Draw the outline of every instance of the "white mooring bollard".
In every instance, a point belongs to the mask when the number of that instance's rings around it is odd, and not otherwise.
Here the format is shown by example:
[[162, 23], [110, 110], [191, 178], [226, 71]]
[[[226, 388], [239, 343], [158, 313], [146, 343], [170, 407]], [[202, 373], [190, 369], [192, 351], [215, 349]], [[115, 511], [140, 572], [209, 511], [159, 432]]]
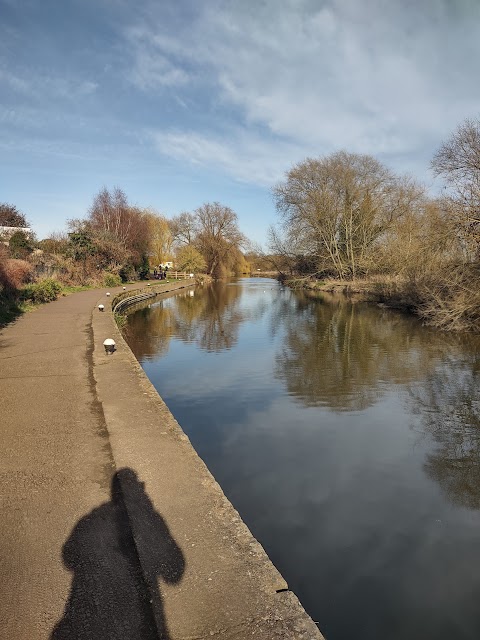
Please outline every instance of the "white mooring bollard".
[[115, 350], [115, 341], [110, 338], [105, 340], [103, 344], [107, 355], [112, 354]]

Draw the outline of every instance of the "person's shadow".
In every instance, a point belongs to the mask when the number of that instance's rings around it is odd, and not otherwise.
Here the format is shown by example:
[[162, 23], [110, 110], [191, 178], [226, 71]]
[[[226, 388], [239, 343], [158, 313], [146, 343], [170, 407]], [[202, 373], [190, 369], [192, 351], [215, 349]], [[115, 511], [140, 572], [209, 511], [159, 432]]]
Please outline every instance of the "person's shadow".
[[164, 520], [154, 508], [135, 472], [127, 468], [118, 471], [112, 479], [111, 501], [103, 504], [79, 520], [63, 547], [63, 562], [73, 574], [71, 590], [63, 616], [51, 634], [51, 640], [169, 640], [161, 593], [158, 588], [158, 577], [171, 584], [177, 583], [181, 580], [185, 567], [185, 561], [181, 550], [172, 537]]

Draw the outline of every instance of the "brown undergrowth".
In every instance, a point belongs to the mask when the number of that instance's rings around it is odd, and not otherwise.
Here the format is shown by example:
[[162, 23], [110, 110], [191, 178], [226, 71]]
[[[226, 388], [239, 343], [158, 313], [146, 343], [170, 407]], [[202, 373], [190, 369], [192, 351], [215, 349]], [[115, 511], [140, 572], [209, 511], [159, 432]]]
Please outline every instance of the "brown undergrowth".
[[406, 277], [378, 276], [352, 281], [329, 279], [321, 281], [310, 278], [300, 278], [291, 280], [287, 283], [291, 287], [348, 296], [353, 302], [366, 301], [384, 305], [416, 315], [429, 325], [445, 331], [459, 331], [480, 332], [480, 290], [478, 286], [480, 279], [480, 267], [476, 265], [451, 265], [440, 270], [418, 274], [413, 273]]

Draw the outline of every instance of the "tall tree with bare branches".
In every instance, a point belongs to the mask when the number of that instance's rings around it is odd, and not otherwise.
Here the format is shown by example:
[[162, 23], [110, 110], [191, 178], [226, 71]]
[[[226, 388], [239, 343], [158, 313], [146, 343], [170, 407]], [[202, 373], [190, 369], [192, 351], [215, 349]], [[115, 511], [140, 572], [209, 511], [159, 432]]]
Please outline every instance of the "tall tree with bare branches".
[[398, 178], [372, 156], [349, 153], [343, 151], [322, 158], [306, 160], [294, 166], [286, 175], [286, 179], [274, 188], [273, 193], [287, 243], [296, 247], [296, 252], [315, 260], [318, 271], [334, 270], [339, 278], [349, 278], [366, 272], [371, 264], [376, 245], [394, 221], [405, 214], [421, 194], [421, 189], [411, 181]]
[[441, 177], [446, 181], [447, 191], [445, 199], [445, 204], [457, 224], [457, 232], [461, 235], [467, 260], [478, 259], [480, 254], [480, 119], [466, 119], [439, 149], [432, 160], [432, 167], [436, 175]]
[[111, 192], [104, 188], [95, 196], [87, 221], [89, 229], [95, 233], [97, 237], [102, 238], [107, 242], [113, 241], [130, 254], [133, 264], [138, 265], [149, 249], [149, 229], [148, 218], [143, 210], [129, 204], [125, 194], [120, 188], [116, 187]]
[[189, 212], [183, 212], [169, 220], [170, 231], [174, 242], [177, 246], [188, 245], [192, 244], [195, 238], [196, 232], [196, 226], [195, 215]]

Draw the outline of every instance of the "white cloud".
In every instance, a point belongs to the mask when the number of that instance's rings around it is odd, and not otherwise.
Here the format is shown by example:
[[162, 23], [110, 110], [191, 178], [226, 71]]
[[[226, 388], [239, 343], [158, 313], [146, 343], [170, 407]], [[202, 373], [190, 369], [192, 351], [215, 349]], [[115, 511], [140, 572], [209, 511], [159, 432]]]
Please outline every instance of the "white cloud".
[[50, 97], [57, 98], [74, 99], [94, 93], [98, 87], [98, 84], [92, 81], [77, 80], [76, 78], [68, 78], [58, 75], [51, 75], [39, 73], [34, 74], [30, 71], [26, 72], [22, 76], [0, 68], [0, 87], [3, 86], [23, 95], [28, 98], [35, 98]]
[[85, 81], [81, 83], [80, 84], [77, 90], [79, 94], [86, 95], [92, 94], [96, 91], [98, 87], [98, 83], [90, 81]]
[[29, 83], [24, 79], [19, 77], [4, 69], [0, 69], [0, 86], [3, 84], [18, 92], [24, 93], [29, 91], [30, 87]]
[[161, 87], [167, 87], [182, 86], [188, 81], [189, 77], [185, 70], [174, 64], [164, 52], [164, 48], [157, 40], [156, 36], [152, 33], [139, 28], [127, 30], [126, 35], [131, 45], [134, 64], [128, 76], [134, 85], [143, 90], [155, 90]]
[[[393, 13], [383, 2], [370, 2], [360, 11], [351, 10], [352, 3], [338, 1], [316, 13], [308, 10], [307, 3], [288, 3], [282, 12], [275, 14], [273, 2], [264, 3], [264, 15], [239, 11], [234, 15], [217, 12], [208, 19], [217, 34], [228, 34], [228, 38], [217, 37], [209, 58], [216, 69], [221, 87], [227, 99], [241, 108], [250, 122], [261, 123], [280, 136], [289, 136], [301, 142], [315, 142], [320, 148], [347, 147], [354, 151], [365, 151], [373, 153], [404, 151], [414, 145], [417, 136], [436, 132], [455, 107], [460, 95], [470, 94], [472, 99], [479, 94], [470, 81], [459, 80], [458, 69], [445, 51], [443, 38], [448, 32], [415, 30], [415, 12]], [[467, 41], [477, 35], [467, 31], [462, 35]], [[445, 79], [453, 80], [455, 87], [444, 85]], [[237, 26], [232, 30], [229, 26], [232, 22]]]
[[191, 131], [158, 131], [151, 133], [156, 147], [161, 153], [170, 157], [204, 167], [218, 169], [240, 181], [265, 186], [269, 186], [278, 181], [294, 159], [303, 157], [299, 147], [285, 142], [269, 141], [257, 136], [239, 131], [230, 131], [228, 136], [207, 136]]
[[138, 51], [136, 58], [135, 67], [131, 74], [132, 82], [141, 89], [148, 89], [157, 88], [161, 86], [169, 87], [174, 86], [180, 86], [186, 83], [188, 79], [188, 75], [180, 68], [174, 66], [164, 57], [159, 54], [150, 53], [143, 51]]
[[[193, 76], [211, 90], [217, 114], [235, 114], [238, 126], [247, 131], [248, 142], [235, 149], [218, 135], [218, 126], [212, 125], [214, 140], [184, 133], [164, 133], [159, 145], [164, 153], [224, 167], [240, 179], [256, 178], [257, 172], [238, 160], [252, 149], [269, 164], [259, 181], [268, 181], [279, 164], [277, 157], [289, 146], [305, 150], [302, 155], [327, 153], [340, 148], [392, 158], [417, 154], [426, 147], [436, 146], [463, 118], [478, 114], [480, 86], [474, 82], [480, 45], [476, 18], [480, 17], [479, 6], [459, 2], [455, 14], [448, 0], [402, 5], [380, 0], [355, 3], [348, 0], [330, 0], [321, 4], [307, 0], [286, 0], [279, 5], [275, 0], [236, 3], [219, 0], [206, 5], [196, 18], [172, 34], [152, 9], [149, 21], [130, 31], [129, 38], [136, 48], [135, 79], [144, 88], [168, 84], [179, 86]], [[266, 143], [258, 131], [264, 128], [274, 140]]]

